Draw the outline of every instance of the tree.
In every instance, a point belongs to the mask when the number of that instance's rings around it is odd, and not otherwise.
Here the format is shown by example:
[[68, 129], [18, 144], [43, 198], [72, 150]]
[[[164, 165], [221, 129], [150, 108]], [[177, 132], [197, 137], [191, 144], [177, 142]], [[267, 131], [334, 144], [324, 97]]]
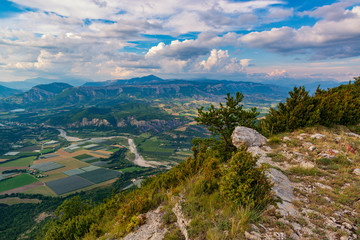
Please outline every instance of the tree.
[[249, 110], [244, 110], [242, 104], [240, 104], [244, 97], [241, 93], [237, 92], [235, 98], [230, 96], [229, 92], [225, 98], [226, 102], [225, 105], [219, 102], [219, 108], [217, 108], [212, 104], [208, 109], [204, 110], [204, 106], [198, 109], [198, 115], [195, 119], [199, 125], [205, 125], [207, 129], [211, 132], [214, 137], [220, 137], [224, 144], [227, 149], [234, 147], [231, 140], [231, 136], [236, 126], [243, 126], [253, 128], [255, 128], [256, 118], [259, 114], [256, 108], [252, 108]]
[[309, 95], [309, 92], [304, 89], [306, 88], [302, 86], [300, 87], [294, 87], [292, 91], [289, 92], [290, 97], [287, 98], [285, 103], [279, 103], [277, 109], [271, 107], [269, 113], [264, 121], [265, 125], [268, 129], [262, 129], [263, 134], [270, 134], [277, 133], [285, 131], [292, 131], [298, 128], [312, 126], [320, 122], [320, 111], [317, 107], [317, 99]]

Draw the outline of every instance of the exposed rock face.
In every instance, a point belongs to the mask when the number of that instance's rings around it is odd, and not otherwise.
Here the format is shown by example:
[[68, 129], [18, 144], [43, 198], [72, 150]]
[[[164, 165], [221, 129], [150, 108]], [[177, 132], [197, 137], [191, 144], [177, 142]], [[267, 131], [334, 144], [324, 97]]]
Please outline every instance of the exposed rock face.
[[280, 171], [276, 169], [270, 167], [269, 172], [269, 177], [274, 184], [273, 191], [277, 197], [279, 197], [282, 201], [282, 203], [278, 203], [278, 205], [281, 215], [285, 216], [290, 215], [294, 215], [295, 213], [295, 209], [292, 203], [294, 199], [293, 189], [291, 185], [291, 183], [287, 176], [285, 175]]
[[184, 122], [176, 119], [174, 120], [167, 120], [153, 119], [146, 121], [142, 120], [138, 120], [133, 117], [129, 117], [125, 119], [121, 119], [117, 120], [116, 125], [111, 124], [107, 119], [101, 119], [97, 118], [89, 119], [85, 117], [81, 120], [67, 125], [67, 127], [73, 128], [88, 127], [123, 127], [130, 126], [134, 127], [138, 129], [142, 132], [153, 130], [157, 132], [165, 131], [165, 130], [173, 128], [184, 124]]
[[182, 212], [181, 201], [180, 201], [178, 202], [177, 202], [172, 210], [176, 216], [177, 218], [177, 225], [181, 231], [184, 236], [186, 240], [190, 240], [186, 227], [190, 224], [190, 220], [186, 219], [183, 214]]
[[76, 122], [69, 125], [69, 127], [79, 127], [94, 126], [99, 127], [103, 126], [107, 126], [107, 127], [111, 126], [111, 125], [108, 120], [104, 119], [100, 119], [96, 118], [89, 120], [87, 118], [83, 118], [81, 122]]
[[127, 122], [132, 126], [136, 127], [142, 131], [145, 132], [150, 130], [161, 131], [175, 127], [179, 126], [184, 123], [183, 122], [179, 120], [164, 120], [154, 119], [147, 121], [142, 120], [138, 120], [132, 117], [131, 117], [127, 119]]
[[359, 138], [360, 138], [360, 135], [352, 132], [348, 132], [350, 133], [347, 133], [347, 135], [352, 137]]
[[325, 138], [325, 135], [317, 133], [318, 134], [315, 134], [311, 135], [311, 139], [321, 139]]
[[161, 207], [160, 207], [156, 209], [157, 210], [147, 212], [146, 215], [146, 219], [147, 217], [146, 223], [142, 225], [135, 231], [129, 234], [125, 237], [124, 236], [123, 240], [138, 240], [142, 239], [147, 240], [158, 240], [163, 239], [165, 234], [168, 230], [166, 228], [162, 227], [162, 215]]
[[356, 169], [354, 169], [353, 173], [358, 176], [360, 176], [360, 169], [358, 168]]
[[262, 135], [255, 130], [250, 128], [244, 127], [236, 127], [231, 137], [233, 143], [238, 149], [241, 145], [245, 144], [249, 147], [257, 146], [261, 146], [265, 144], [268, 140]]

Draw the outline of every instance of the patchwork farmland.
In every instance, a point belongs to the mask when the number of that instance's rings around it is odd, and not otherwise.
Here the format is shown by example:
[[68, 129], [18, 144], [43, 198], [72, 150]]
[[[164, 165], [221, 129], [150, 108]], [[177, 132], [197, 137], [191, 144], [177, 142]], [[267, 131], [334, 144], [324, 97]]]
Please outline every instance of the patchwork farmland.
[[0, 157], [0, 195], [12, 193], [37, 193], [54, 196], [59, 195], [70, 194], [75, 191], [86, 190], [114, 182], [121, 174], [121, 171], [104, 168], [109, 163], [107, 159], [120, 149], [124, 147], [114, 140], [114, 141], [97, 138], [80, 141], [73, 143], [66, 147], [62, 147], [54, 141], [48, 141], [50, 144], [43, 143], [9, 152]]

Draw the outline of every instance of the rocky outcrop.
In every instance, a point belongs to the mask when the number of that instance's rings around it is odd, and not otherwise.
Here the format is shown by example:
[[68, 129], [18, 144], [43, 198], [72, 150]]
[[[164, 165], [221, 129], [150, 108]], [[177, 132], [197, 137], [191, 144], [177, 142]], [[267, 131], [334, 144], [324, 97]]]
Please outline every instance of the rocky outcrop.
[[183, 201], [182, 197], [174, 197], [175, 201], [176, 199], [177, 201], [175, 204], [175, 205], [172, 210], [174, 214], [175, 214], [177, 218], [177, 222], [176, 225], [178, 226], [185, 238], [185, 240], [190, 240], [188, 232], [186, 228], [190, 223], [190, 220], [186, 219], [183, 214], [181, 204]]
[[273, 189], [274, 195], [278, 197], [283, 201], [278, 203], [279, 211], [282, 216], [293, 215], [295, 214], [295, 209], [292, 203], [294, 199], [294, 197], [292, 185], [288, 177], [278, 170], [273, 168], [270, 168], [268, 173], [269, 177], [274, 184]]
[[94, 118], [90, 120], [86, 118], [83, 118], [81, 122], [77, 122], [70, 124], [69, 125], [70, 129], [72, 127], [78, 128], [76, 127], [89, 127], [87, 126], [99, 127], [103, 126], [110, 127], [111, 125], [109, 121], [105, 119]]
[[136, 231], [132, 232], [122, 239], [125, 240], [160, 240], [164, 238], [165, 234], [167, 231], [167, 229], [163, 227], [162, 217], [163, 215], [161, 206], [160, 208], [159, 206], [156, 210], [147, 212], [146, 215], [146, 223], [140, 226]]
[[126, 122], [130, 125], [135, 127], [144, 132], [151, 130], [155, 130], [157, 132], [163, 131], [172, 128], [177, 127], [185, 123], [179, 120], [166, 120], [154, 119], [146, 121], [144, 120], [138, 120], [133, 117], [129, 117]]
[[265, 144], [266, 144], [267, 140], [266, 138], [255, 130], [250, 128], [244, 127], [238, 126], [240, 127], [236, 127], [231, 137], [233, 143], [238, 149], [241, 145], [245, 144], [249, 147], [257, 146], [261, 146]]
[[162, 120], [158, 119], [144, 120], [138, 120], [134, 117], [130, 117], [123, 119], [118, 119], [114, 125], [106, 119], [95, 118], [91, 119], [85, 117], [80, 121], [74, 122], [67, 125], [67, 127], [71, 128], [90, 127], [118, 127], [120, 128], [130, 126], [138, 129], [142, 132], [153, 131], [157, 132], [161, 132], [169, 129], [177, 127], [185, 123], [184, 122], [176, 119], [174, 120]]

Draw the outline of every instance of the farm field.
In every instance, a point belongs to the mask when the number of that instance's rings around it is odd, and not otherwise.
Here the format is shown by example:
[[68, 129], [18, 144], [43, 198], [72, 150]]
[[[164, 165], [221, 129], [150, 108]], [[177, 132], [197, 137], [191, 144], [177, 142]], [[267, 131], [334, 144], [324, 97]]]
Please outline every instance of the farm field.
[[0, 169], [4, 167], [14, 167], [29, 166], [36, 157], [34, 156], [31, 156], [27, 157], [21, 158], [14, 160], [2, 163], [0, 163]]
[[33, 183], [37, 182], [38, 180], [28, 174], [21, 174], [14, 177], [0, 181], [0, 193], [5, 191], [20, 187]]
[[[36, 169], [31, 178], [32, 180], [44, 185], [34, 185], [26, 189], [16, 188], [17, 185], [11, 185], [5, 189], [13, 189], [18, 192], [32, 194], [42, 194], [48, 196], [66, 195], [79, 191], [91, 189], [114, 182], [123, 173], [127, 173], [136, 178], [149, 170], [148, 168], [140, 167], [133, 164], [135, 155], [128, 150], [129, 145], [128, 138], [134, 139], [139, 154], [146, 160], [159, 162], [156, 168], [160, 166], [171, 166], [184, 159], [189, 155], [189, 137], [186, 131], [190, 128], [196, 127], [193, 122], [185, 124], [182, 129], [171, 130], [165, 133], [160, 134], [156, 134], [148, 132], [140, 134], [136, 136], [128, 134], [118, 135], [119, 133], [114, 132], [112, 137], [84, 138], [84, 136], [79, 136], [81, 141], [73, 142], [62, 142], [58, 139], [56, 139], [59, 143], [53, 146], [47, 145], [45, 148], [39, 147], [39, 142], [34, 141], [33, 145], [28, 145], [9, 152], [20, 152], [13, 156], [5, 156], [0, 159], [19, 158], [5, 163], [0, 163], [0, 172], [5, 170], [18, 169]], [[109, 136], [112, 132], [102, 133], [100, 130], [97, 134], [90, 136]], [[45, 139], [40, 142], [42, 146], [53, 139]], [[67, 133], [71, 136], [76, 136], [70, 131]], [[41, 153], [29, 152], [41, 150]], [[32, 154], [35, 156], [30, 156], [25, 154]], [[85, 131], [83, 135], [89, 134]], [[59, 148], [60, 145], [64, 147]]]
[[30, 189], [24, 191], [21, 193], [30, 194], [40, 194], [46, 196], [56, 196], [56, 193], [51, 190], [50, 188], [45, 185], [46, 186], [40, 186]]
[[45, 184], [49, 187], [57, 194], [60, 195], [69, 192], [93, 185], [93, 183], [87, 180], [76, 175], [72, 176], [71, 176], [48, 182]]

